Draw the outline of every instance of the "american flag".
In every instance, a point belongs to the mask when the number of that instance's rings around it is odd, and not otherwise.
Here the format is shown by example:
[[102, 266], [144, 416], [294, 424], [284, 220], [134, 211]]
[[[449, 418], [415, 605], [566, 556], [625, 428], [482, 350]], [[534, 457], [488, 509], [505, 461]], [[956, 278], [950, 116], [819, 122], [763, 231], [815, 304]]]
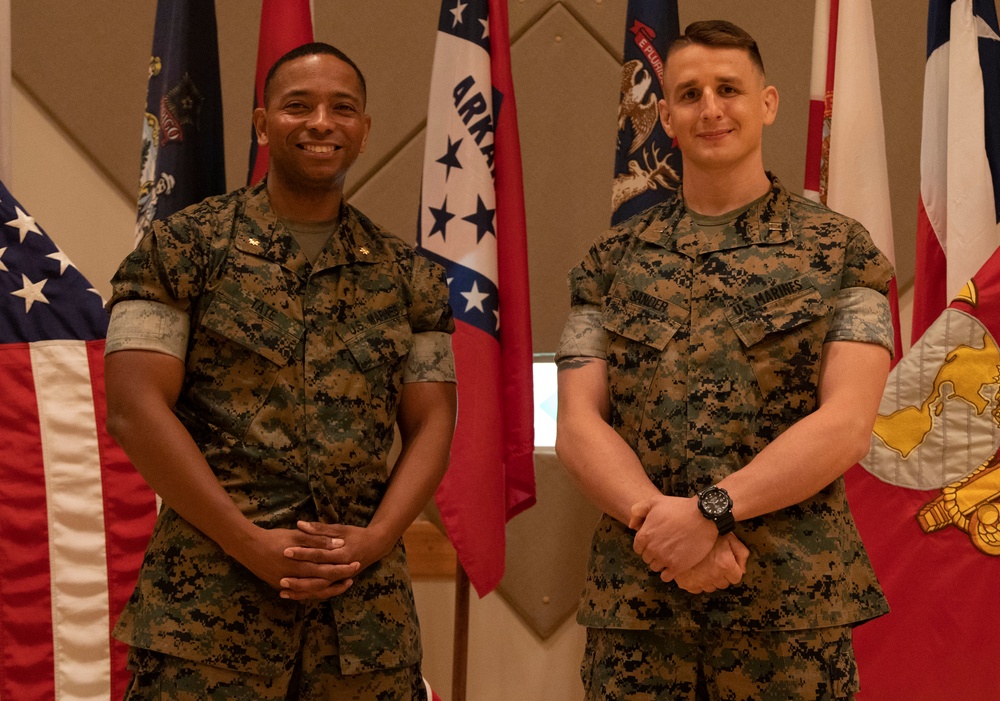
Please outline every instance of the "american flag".
[[0, 466], [0, 534], [4, 556], [0, 560], [0, 698], [21, 701], [70, 701], [121, 698], [126, 680], [125, 647], [109, 636], [115, 619], [130, 594], [155, 513], [155, 498], [104, 428], [103, 350], [108, 318], [98, 293], [23, 207], [0, 182]]
[[441, 6], [431, 84], [418, 232], [419, 251], [446, 268], [457, 328], [454, 337], [459, 403], [459, 414], [449, 470], [435, 496], [448, 535], [473, 586], [482, 597], [498, 584], [504, 572], [505, 525], [508, 519], [534, 503], [532, 366], [525, 221], [515, 103], [511, 79], [505, 0], [444, 0]]

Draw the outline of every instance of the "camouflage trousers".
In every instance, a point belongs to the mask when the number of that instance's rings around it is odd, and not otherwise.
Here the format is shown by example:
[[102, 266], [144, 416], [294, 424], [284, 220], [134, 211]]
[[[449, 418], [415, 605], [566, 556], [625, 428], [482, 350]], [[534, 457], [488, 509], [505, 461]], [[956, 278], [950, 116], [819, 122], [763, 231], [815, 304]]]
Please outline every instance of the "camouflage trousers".
[[712, 629], [702, 630], [657, 631], [588, 628], [586, 649], [581, 669], [587, 701], [850, 701], [858, 690], [857, 672], [851, 639], [851, 628], [844, 626], [809, 630], [753, 632]]
[[352, 675], [341, 675], [337, 657], [316, 658], [304, 664], [300, 656], [286, 674], [276, 677], [266, 677], [202, 664], [148, 650], [131, 648], [127, 665], [134, 674], [124, 696], [125, 701], [424, 701], [428, 698], [422, 678], [419, 663], [406, 667]]

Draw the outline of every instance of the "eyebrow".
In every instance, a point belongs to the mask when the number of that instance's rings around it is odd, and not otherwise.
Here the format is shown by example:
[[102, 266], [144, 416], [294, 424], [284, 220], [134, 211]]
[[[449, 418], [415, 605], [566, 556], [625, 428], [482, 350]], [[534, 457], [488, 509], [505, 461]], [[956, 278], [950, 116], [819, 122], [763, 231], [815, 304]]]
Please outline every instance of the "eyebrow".
[[[300, 97], [304, 97], [316, 95], [318, 93], [305, 89], [294, 89], [287, 92], [275, 95], [275, 99], [288, 99]], [[349, 91], [337, 91], [330, 94], [336, 98], [344, 98], [353, 99], [359, 101], [363, 100], [362, 95]]]
[[[739, 85], [743, 83], [742, 79], [736, 76], [727, 76], [719, 76], [713, 79], [713, 83], [730, 84], [734, 84]], [[679, 92], [695, 86], [700, 82], [696, 78], [676, 84], [673, 92]]]

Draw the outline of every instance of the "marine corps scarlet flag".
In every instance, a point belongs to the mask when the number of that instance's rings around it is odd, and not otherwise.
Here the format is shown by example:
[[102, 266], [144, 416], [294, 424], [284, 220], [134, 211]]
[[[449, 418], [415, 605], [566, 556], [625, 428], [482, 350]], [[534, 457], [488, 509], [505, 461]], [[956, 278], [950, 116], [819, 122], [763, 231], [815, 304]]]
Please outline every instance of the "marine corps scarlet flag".
[[504, 574], [505, 522], [534, 503], [532, 365], [526, 234], [518, 134], [508, 46], [506, 0], [470, 0], [466, 2], [442, 2], [430, 91], [417, 245], [422, 254], [446, 267], [457, 330], [453, 337], [458, 385], [458, 418], [449, 468], [435, 496], [436, 503], [447, 533], [470, 580], [481, 597], [495, 588]]
[[848, 473], [852, 510], [891, 608], [890, 614], [857, 628], [855, 644], [862, 684], [859, 701], [932, 701], [997, 697], [996, 651], [992, 642], [1000, 615], [1000, 598], [996, 590], [1000, 575], [1000, 350], [1000, 254], [999, 250], [961, 291], [890, 374], [863, 469]]
[[0, 182], [0, 485], [0, 548], [0, 697], [6, 701], [105, 701], [121, 699], [129, 676], [125, 668], [126, 647], [111, 637], [111, 629], [132, 590], [155, 516], [155, 498], [120, 448], [106, 432], [103, 369], [104, 338], [108, 321], [101, 297]]

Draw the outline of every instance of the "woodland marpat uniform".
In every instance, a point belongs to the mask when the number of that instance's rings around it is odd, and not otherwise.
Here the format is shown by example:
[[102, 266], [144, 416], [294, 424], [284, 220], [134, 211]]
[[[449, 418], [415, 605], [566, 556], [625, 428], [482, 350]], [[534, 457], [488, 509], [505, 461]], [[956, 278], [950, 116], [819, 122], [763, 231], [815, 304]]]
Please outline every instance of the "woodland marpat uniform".
[[[639, 457], [648, 475], [664, 494], [687, 498], [741, 468], [788, 427], [816, 409], [823, 343], [850, 339], [892, 347], [891, 326], [871, 297], [886, 294], [893, 269], [858, 223], [787, 192], [772, 176], [772, 190], [727, 226], [701, 229], [686, 211], [681, 196], [627, 221], [601, 237], [570, 276], [573, 310], [557, 357], [588, 355], [607, 359], [612, 425]], [[886, 613], [887, 607], [846, 504], [842, 477], [814, 496], [788, 508], [736, 524], [735, 534], [751, 551], [744, 580], [723, 590], [692, 595], [658, 577], [632, 549], [634, 533], [610, 516], [604, 515], [594, 537], [588, 578], [577, 620], [587, 627], [647, 629], [720, 627], [754, 630], [790, 630], [847, 625]]]
[[[127, 299], [161, 302], [188, 314], [191, 320], [184, 384], [175, 411], [198, 444], [220, 483], [250, 521], [264, 528], [294, 528], [298, 519], [363, 527], [369, 523], [387, 488], [387, 463], [404, 374], [408, 380], [452, 381], [447, 369], [426, 362], [420, 367], [406, 367], [415, 334], [454, 330], [443, 270], [415, 253], [407, 244], [383, 231], [351, 206], [341, 206], [341, 226], [312, 265], [271, 211], [263, 184], [203, 202], [160, 222], [125, 261], [114, 279], [113, 304]], [[358, 575], [346, 593], [320, 602], [301, 603], [286, 600], [167, 507], [158, 518], [136, 588], [115, 632], [130, 645], [266, 677], [282, 674], [300, 643], [303, 620], [333, 621], [328, 649], [338, 656], [343, 675], [419, 662], [421, 646], [402, 544]]]

